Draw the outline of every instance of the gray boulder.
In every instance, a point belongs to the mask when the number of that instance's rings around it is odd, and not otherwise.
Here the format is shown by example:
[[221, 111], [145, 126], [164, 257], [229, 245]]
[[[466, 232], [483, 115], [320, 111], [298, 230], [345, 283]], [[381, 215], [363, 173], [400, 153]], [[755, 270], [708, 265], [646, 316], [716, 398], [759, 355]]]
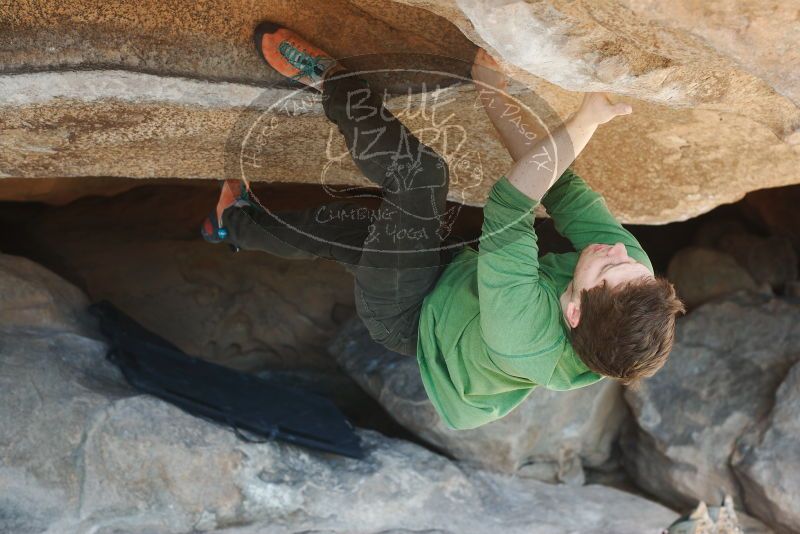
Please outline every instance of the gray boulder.
[[741, 483], [744, 493], [744, 499], [748, 509], [784, 532], [800, 532], [800, 362], [792, 369], [775, 394], [775, 406], [765, 423], [744, 436], [738, 441], [733, 460], [733, 468]]
[[304, 368], [332, 373], [337, 368], [325, 352], [325, 344], [337, 332], [340, 320], [354, 313], [352, 277], [333, 262], [288, 260], [257, 251], [241, 251], [233, 255], [226, 245], [212, 246], [198, 237], [199, 222], [216, 202], [220, 186], [210, 182], [207, 188], [179, 185], [138, 188], [113, 198], [85, 198], [73, 204], [49, 210], [32, 218], [26, 228], [37, 244], [59, 259], [59, 267], [79, 279], [92, 299], [108, 299], [147, 328], [168, 339], [187, 353], [200, 355], [223, 365], [247, 370]]
[[[639, 497], [603, 486], [568, 487], [470, 469], [414, 444], [364, 430], [359, 431], [368, 455], [362, 462], [277, 443], [253, 444], [241, 442], [227, 429], [193, 417], [168, 404], [128, 389], [116, 368], [105, 360], [106, 345], [96, 334], [73, 327], [13, 324], [0, 327], [0, 532], [27, 533], [176, 533], [199, 532], [277, 533], [302, 532], [358, 533], [399, 532], [483, 533], [498, 530], [510, 533], [614, 532], [623, 534], [657, 530], [675, 520], [676, 513]], [[63, 282], [59, 290], [76, 293]], [[20, 306], [19, 314], [37, 316]]]
[[584, 483], [583, 466], [599, 467], [609, 460], [613, 444], [627, 414], [618, 383], [603, 381], [592, 386], [567, 392], [550, 391], [543, 388], [536, 389], [524, 403], [502, 419], [472, 430], [452, 430], [444, 425], [427, 396], [420, 377], [416, 359], [390, 351], [373, 341], [360, 320], [356, 318], [347, 323], [329, 346], [330, 351], [344, 369], [402, 425], [424, 440], [458, 459], [483, 467], [549, 481]]
[[693, 246], [682, 249], [673, 256], [668, 267], [668, 278], [673, 282], [680, 297], [688, 308], [693, 308], [721, 296], [740, 290], [758, 291], [758, 286], [746, 269], [739, 264], [733, 257], [726, 253], [702, 247]]
[[[668, 362], [658, 374], [642, 383], [639, 388], [626, 390], [625, 397], [633, 411], [635, 422], [625, 433], [621, 442], [626, 466], [638, 485], [677, 507], [692, 506], [697, 499], [712, 503], [721, 502], [724, 493], [730, 493], [741, 502], [741, 487], [731, 467], [731, 459], [737, 440], [748, 432], [769, 413], [776, 389], [792, 364], [800, 358], [800, 306], [787, 300], [766, 297], [742, 292], [705, 305], [678, 321], [675, 346]], [[747, 506], [747, 510], [769, 522], [762, 509]]]
[[744, 267], [758, 284], [766, 283], [775, 288], [780, 287], [798, 278], [798, 256], [794, 250], [791, 242], [788, 238], [775, 236], [767, 237], [762, 237], [746, 233], [731, 233], [723, 236], [719, 242], [719, 248], [733, 257], [738, 263]]
[[0, 254], [0, 325], [5, 328], [20, 327], [50, 328], [55, 329], [64, 328], [85, 331], [92, 322], [86, 318], [85, 311], [88, 301], [82, 292], [56, 275], [39, 265], [23, 257]]

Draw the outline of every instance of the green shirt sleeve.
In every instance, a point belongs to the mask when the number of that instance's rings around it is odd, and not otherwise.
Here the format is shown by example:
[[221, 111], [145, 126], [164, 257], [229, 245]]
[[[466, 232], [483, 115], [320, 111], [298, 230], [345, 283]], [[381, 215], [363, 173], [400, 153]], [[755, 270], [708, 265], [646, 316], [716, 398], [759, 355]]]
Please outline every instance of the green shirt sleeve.
[[540, 282], [537, 239], [533, 226], [534, 219], [533, 208], [539, 203], [515, 188], [504, 175], [493, 187], [486, 202], [477, 265], [477, 283], [479, 300], [481, 335], [494, 364], [507, 374], [539, 384], [548, 383], [556, 364], [549, 356], [559, 343], [563, 343], [563, 335], [560, 328], [557, 301]]
[[588, 186], [585, 181], [568, 168], [543, 197], [542, 203], [553, 221], [557, 231], [569, 240], [578, 252], [590, 244], [614, 244], [620, 242], [624, 244], [630, 257], [643, 264], [653, 273], [653, 266], [637, 239], [621, 225], [609, 211], [603, 197]]

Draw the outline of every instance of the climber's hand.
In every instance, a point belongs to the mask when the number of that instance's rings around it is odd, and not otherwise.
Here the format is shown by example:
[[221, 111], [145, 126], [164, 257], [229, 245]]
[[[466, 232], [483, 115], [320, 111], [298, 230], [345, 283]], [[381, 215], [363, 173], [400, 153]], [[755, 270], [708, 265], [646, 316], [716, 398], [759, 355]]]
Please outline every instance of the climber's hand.
[[618, 116], [632, 113], [632, 108], [629, 104], [623, 103], [612, 103], [607, 93], [597, 92], [592, 93], [585, 93], [583, 100], [577, 114], [583, 115], [586, 120], [597, 125], [605, 123]]
[[475, 57], [471, 72], [473, 80], [480, 82], [478, 85], [485, 84], [491, 87], [503, 90], [508, 86], [508, 79], [495, 59], [483, 49], [479, 48]]

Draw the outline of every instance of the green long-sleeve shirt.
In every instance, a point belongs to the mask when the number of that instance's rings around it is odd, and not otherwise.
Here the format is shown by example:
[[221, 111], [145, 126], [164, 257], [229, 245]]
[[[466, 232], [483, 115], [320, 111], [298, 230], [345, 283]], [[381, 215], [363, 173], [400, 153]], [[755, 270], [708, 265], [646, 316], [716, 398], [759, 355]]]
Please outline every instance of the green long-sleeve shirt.
[[435, 288], [424, 300], [419, 325], [417, 357], [424, 386], [433, 404], [445, 423], [456, 430], [474, 428], [503, 417], [524, 400], [538, 384], [552, 390], [569, 390], [593, 384], [603, 377], [588, 369], [569, 344], [569, 329], [562, 315], [559, 298], [571, 281], [580, 250], [591, 244], [624, 244], [630, 256], [652, 270], [652, 265], [637, 240], [614, 219], [601, 196], [592, 189], [568, 168], [542, 200], [559, 233], [569, 239], [577, 252], [539, 256], [533, 211], [537, 203], [515, 188], [504, 175], [493, 187], [484, 208], [484, 219], [478, 252], [467, 246], [458, 253], [442, 274]]

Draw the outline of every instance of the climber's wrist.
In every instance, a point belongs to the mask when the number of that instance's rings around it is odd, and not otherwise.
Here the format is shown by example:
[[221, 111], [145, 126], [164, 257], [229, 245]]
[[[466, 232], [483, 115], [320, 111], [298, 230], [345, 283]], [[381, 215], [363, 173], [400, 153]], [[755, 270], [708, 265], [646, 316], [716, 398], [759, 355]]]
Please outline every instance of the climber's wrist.
[[591, 110], [584, 107], [581, 107], [568, 118], [567, 122], [571, 122], [577, 127], [589, 129], [596, 129], [600, 123], [597, 119], [596, 115]]

